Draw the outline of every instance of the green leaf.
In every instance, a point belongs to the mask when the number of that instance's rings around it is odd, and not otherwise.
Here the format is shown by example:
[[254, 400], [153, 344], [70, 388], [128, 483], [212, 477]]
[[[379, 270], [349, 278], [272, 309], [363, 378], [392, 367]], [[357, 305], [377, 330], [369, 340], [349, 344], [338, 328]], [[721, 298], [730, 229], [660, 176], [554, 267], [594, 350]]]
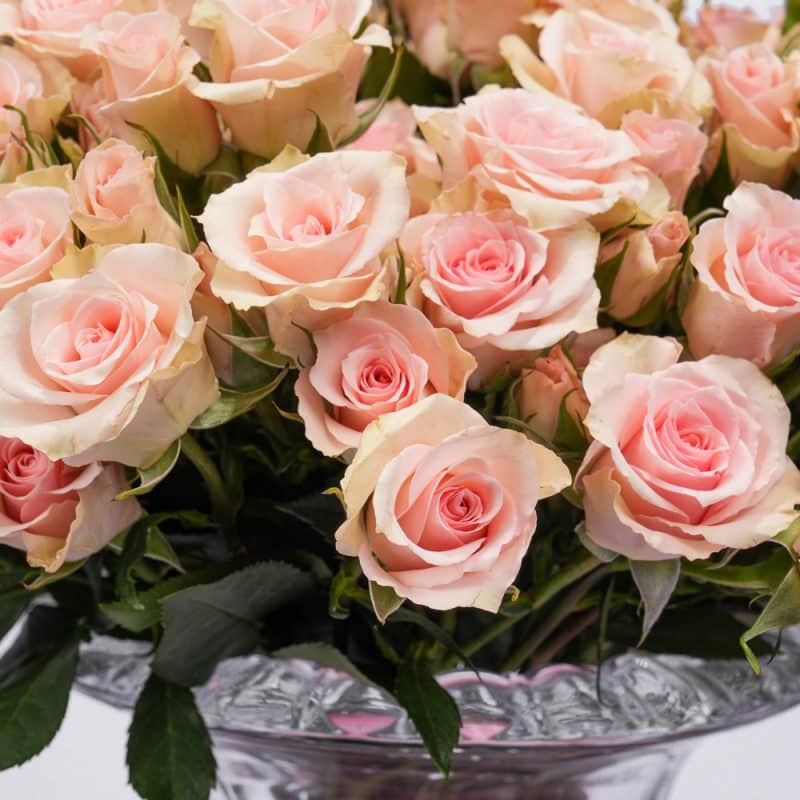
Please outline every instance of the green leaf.
[[785, 550], [776, 548], [770, 555], [754, 564], [745, 566], [730, 566], [721, 567], [697, 561], [693, 562], [687, 561], [682, 562], [681, 570], [684, 575], [716, 585], [734, 589], [739, 589], [748, 591], [773, 593], [783, 579], [793, 559]]
[[343, 507], [336, 495], [328, 493], [315, 493], [274, 505], [275, 510], [287, 515], [303, 523], [319, 534], [327, 541], [331, 541], [335, 530], [344, 519]]
[[355, 130], [341, 142], [340, 146], [343, 147], [353, 143], [365, 133], [377, 118], [394, 91], [399, 75], [405, 49], [402, 44], [397, 46], [394, 56], [394, 62], [384, 85], [374, 104], [365, 112], [359, 116]]
[[[447, 82], [432, 75], [415, 56], [406, 49], [401, 55], [398, 75], [389, 97], [401, 97], [407, 104], [438, 105], [451, 105], [451, 92]], [[395, 62], [396, 55], [386, 48], [374, 48], [366, 66], [359, 91], [359, 96], [365, 98], [378, 96], [384, 91]]]
[[142, 134], [149, 144], [156, 156], [164, 178], [168, 185], [176, 185], [191, 184], [197, 181], [197, 177], [187, 172], [181, 168], [170, 158], [157, 138], [148, 129], [141, 125], [126, 120], [127, 125]]
[[177, 222], [179, 217], [178, 211], [165, 179], [159, 160], [156, 160], [154, 172], [154, 183], [157, 196], [161, 205], [173, 219]]
[[244, 392], [239, 392], [222, 387], [220, 398], [209, 408], [195, 419], [189, 427], [194, 430], [205, 430], [221, 426], [246, 413], [276, 390], [287, 374], [288, 370], [284, 368], [272, 381], [256, 390]]
[[182, 192], [179, 185], [175, 186], [177, 213], [178, 211], [178, 221], [185, 237], [189, 252], [193, 253], [200, 243], [194, 223], [186, 207]]
[[437, 683], [428, 665], [420, 656], [412, 657], [399, 664], [395, 687], [395, 696], [408, 713], [434, 762], [444, 775], [448, 776], [451, 768], [452, 752], [458, 743], [461, 725], [461, 720], [459, 710], [451, 695]]
[[148, 529], [153, 524], [151, 518], [146, 516], [140, 519], [131, 526], [125, 536], [123, 546], [117, 567], [115, 583], [116, 593], [123, 602], [129, 603], [136, 597], [136, 589], [132, 571], [137, 562], [142, 559], [145, 553]]
[[782, 28], [782, 32], [785, 33], [789, 31], [792, 27], [800, 21], [800, 0], [785, 0], [784, 6], [785, 10], [785, 16]]
[[662, 287], [632, 315], [621, 320], [625, 325], [636, 328], [642, 328], [653, 324], [664, 316], [667, 300], [672, 294], [676, 281], [681, 273], [677, 268], [672, 273]]
[[676, 558], [660, 561], [629, 561], [632, 576], [640, 593], [644, 607], [644, 617], [641, 637], [637, 646], [642, 645], [666, 607], [677, 585], [681, 570], [680, 559]]
[[38, 607], [31, 612], [21, 635], [0, 663], [0, 770], [23, 763], [39, 753], [52, 741], [64, 718], [77, 665], [79, 637], [74, 621], [68, 618], [58, 609], [50, 607]]
[[[643, 649], [651, 653], [683, 654], [701, 658], [741, 659], [742, 651], [738, 640], [747, 629], [722, 606], [698, 606], [685, 608], [665, 610], [656, 626], [650, 634]], [[641, 628], [639, 621], [634, 619], [628, 624], [616, 611], [608, 620], [607, 640], [627, 646], [634, 644], [640, 636]], [[770, 648], [756, 643], [761, 652], [768, 652]]]
[[85, 558], [80, 560], [63, 564], [55, 573], [48, 573], [43, 570], [36, 572], [31, 575], [26, 576], [25, 589], [29, 591], [36, 591], [59, 581], [73, 574], [81, 569], [89, 559]]
[[56, 141], [61, 151], [72, 166], [75, 171], [78, 167], [83, 158], [84, 154], [77, 142], [70, 138], [66, 138], [56, 134]]
[[321, 666], [330, 668], [346, 674], [364, 684], [376, 688], [381, 689], [353, 664], [341, 651], [329, 644], [318, 642], [312, 642], [288, 646], [272, 652], [270, 655], [275, 658], [288, 659], [300, 659], [313, 662]]
[[146, 468], [138, 469], [138, 481], [137, 485], [120, 493], [115, 499], [122, 500], [135, 496], [139, 496], [149, 493], [170, 473], [178, 461], [180, 455], [181, 445], [180, 440], [176, 440], [161, 454], [155, 462]]
[[623, 262], [629, 246], [628, 242], [625, 243], [621, 250], [613, 257], [597, 265], [595, 272], [595, 279], [601, 294], [601, 308], [607, 308], [610, 303], [613, 286]]
[[397, 270], [398, 274], [397, 279], [397, 286], [393, 302], [397, 304], [401, 304], [405, 303], [406, 292], [408, 284], [405, 258], [403, 252], [398, 247]]
[[243, 559], [217, 564], [165, 580], [146, 591], [141, 593], [131, 602], [100, 603], [100, 610], [115, 624], [134, 633], [140, 633], [160, 623], [162, 614], [161, 603], [164, 599], [191, 587], [210, 583], [218, 580], [247, 564]]
[[370, 581], [369, 584], [369, 593], [372, 606], [376, 616], [381, 624], [385, 624], [387, 620], [393, 613], [397, 611], [404, 602], [404, 598], [399, 597], [392, 588]]
[[293, 566], [278, 562], [263, 562], [234, 573], [217, 582], [187, 589], [170, 596], [163, 601], [164, 634], [155, 655], [152, 669], [160, 676], [175, 683], [188, 686], [200, 684], [210, 677], [217, 663], [226, 658], [250, 652], [261, 642], [261, 619], [284, 606], [291, 605], [310, 590], [313, 584], [311, 577]]
[[67, 114], [65, 119], [72, 120], [84, 127], [93, 139], [95, 144], [98, 145], [102, 143], [102, 139], [93, 124], [83, 115], [75, 113]]
[[210, 737], [191, 690], [167, 682], [151, 674], [137, 701], [128, 735], [127, 758], [130, 784], [144, 800], [207, 800], [216, 783], [216, 767]]
[[588, 442], [582, 427], [572, 416], [567, 409], [567, 401], [570, 395], [577, 390], [571, 390], [562, 399], [559, 408], [556, 430], [554, 436], [554, 443], [560, 449], [580, 453], [586, 450]]
[[257, 337], [253, 336], [238, 336], [224, 333], [209, 326], [208, 330], [238, 351], [243, 353], [253, 360], [266, 366], [277, 367], [294, 366], [294, 359], [278, 352], [275, 348], [274, 341], [268, 336]]
[[800, 516], [798, 516], [790, 526], [774, 538], [773, 541], [783, 546], [793, 558], [797, 559], [797, 544], [800, 539]]
[[760, 662], [749, 643], [755, 638], [775, 629], [782, 629], [793, 625], [800, 624], [800, 571], [797, 565], [793, 565], [786, 574], [784, 579], [768, 602], [759, 616], [753, 624], [740, 638], [740, 643], [748, 660], [756, 674], [760, 674], [761, 670]]
[[321, 153], [334, 151], [334, 148], [328, 131], [321, 119], [316, 113], [313, 112], [316, 120], [314, 131], [304, 151], [309, 155], [315, 155]]

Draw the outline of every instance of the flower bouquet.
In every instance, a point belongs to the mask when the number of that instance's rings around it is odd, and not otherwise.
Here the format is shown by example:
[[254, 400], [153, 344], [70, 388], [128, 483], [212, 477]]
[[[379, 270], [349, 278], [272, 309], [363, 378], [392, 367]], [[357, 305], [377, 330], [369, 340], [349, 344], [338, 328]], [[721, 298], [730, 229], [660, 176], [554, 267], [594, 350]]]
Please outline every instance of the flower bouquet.
[[526, 673], [554, 662], [597, 666], [628, 649], [749, 660], [754, 672], [782, 647], [778, 631], [800, 621], [800, 423], [800, 49], [800, 6], [770, 18], [708, 5], [689, 23], [680, 4], [643, 0], [521, 0], [441, 2], [342, 0], [13, 0], [0, 3], [0, 540], [0, 633], [19, 632], [0, 660], [0, 769], [23, 763], [50, 743], [64, 715], [82, 644], [98, 634], [144, 643], [151, 653], [149, 675], [135, 705], [128, 745], [130, 783], [145, 800], [206, 800], [216, 781], [211, 741], [193, 694], [226, 658], [258, 652], [313, 662], [378, 686], [404, 707], [436, 766], [446, 775], [461, 727], [459, 708], [435, 675], [448, 669]]

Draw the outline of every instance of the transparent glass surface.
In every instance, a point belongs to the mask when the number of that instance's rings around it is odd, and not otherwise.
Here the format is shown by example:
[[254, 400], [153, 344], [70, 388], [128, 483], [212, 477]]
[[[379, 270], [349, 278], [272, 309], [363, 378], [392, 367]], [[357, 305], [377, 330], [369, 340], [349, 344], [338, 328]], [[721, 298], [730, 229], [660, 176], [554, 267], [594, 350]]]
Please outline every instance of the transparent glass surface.
[[[221, 777], [215, 800], [418, 800], [432, 798], [467, 800], [643, 800], [667, 798], [673, 778], [698, 736], [762, 719], [800, 702], [800, 635], [794, 631], [785, 634], [781, 652], [757, 677], [744, 660], [727, 661], [631, 653], [606, 662], [598, 682], [596, 670], [557, 664], [530, 675], [503, 676], [459, 670], [440, 677], [459, 703], [464, 723], [451, 777], [445, 781], [427, 756], [407, 715], [390, 697], [341, 673], [302, 661], [277, 660], [258, 655], [232, 659], [221, 664], [211, 681], [196, 690], [198, 704], [213, 732]], [[78, 684], [83, 691], [117, 706], [130, 707], [148, 673], [148, 647], [138, 643], [99, 637], [82, 648]]]

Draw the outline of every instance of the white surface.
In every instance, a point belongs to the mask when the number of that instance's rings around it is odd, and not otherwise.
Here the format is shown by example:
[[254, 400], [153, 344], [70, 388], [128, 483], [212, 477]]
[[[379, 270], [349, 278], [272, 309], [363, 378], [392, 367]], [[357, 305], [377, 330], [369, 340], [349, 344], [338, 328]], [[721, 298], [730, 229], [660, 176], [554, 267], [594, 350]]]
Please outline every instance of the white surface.
[[[0, 774], [0, 799], [9, 800], [137, 800], [137, 795], [127, 786], [124, 753], [128, 715], [78, 694], [73, 694], [64, 726], [49, 749], [26, 765]], [[800, 708], [770, 720], [700, 741], [677, 782], [670, 800], [758, 800], [775, 797], [794, 798], [797, 784], [796, 756], [800, 718]], [[621, 796], [618, 800], [632, 800]]]

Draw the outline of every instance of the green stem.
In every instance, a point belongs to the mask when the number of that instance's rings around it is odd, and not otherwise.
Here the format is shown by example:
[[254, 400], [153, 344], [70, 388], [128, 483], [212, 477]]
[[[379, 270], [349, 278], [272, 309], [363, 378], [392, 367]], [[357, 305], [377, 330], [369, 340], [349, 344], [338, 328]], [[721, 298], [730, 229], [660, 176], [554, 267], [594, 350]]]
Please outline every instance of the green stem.
[[[591, 554], [587, 554], [583, 559], [569, 566], [541, 585], [531, 596], [531, 606], [519, 614], [500, 617], [486, 627], [476, 636], [461, 647], [464, 655], [471, 656], [511, 628], [519, 621], [525, 618], [534, 611], [542, 608], [560, 592], [601, 565], [601, 561]], [[443, 669], [452, 668], [458, 663], [458, 656], [452, 656], [443, 663]]]
[[530, 669], [534, 670], [546, 665], [574, 639], [600, 619], [600, 608], [594, 608], [577, 618], [546, 646], [537, 651], [531, 660]]
[[500, 669], [501, 673], [518, 671], [522, 666], [552, 633], [575, 611], [578, 604], [596, 583], [604, 576], [612, 571], [611, 567], [606, 565], [586, 576], [576, 584], [572, 588], [538, 628], [524, 641], [512, 653]]
[[568, 566], [531, 593], [532, 608], [536, 611], [546, 604], [565, 588], [571, 585], [604, 563], [593, 555], [587, 554], [583, 559]]
[[181, 439], [181, 451], [200, 473], [206, 485], [210, 499], [213, 518], [219, 525], [231, 553], [235, 554], [241, 551], [241, 544], [235, 529], [235, 511], [230, 501], [228, 491], [223, 478], [217, 466], [204, 449], [191, 434], [185, 433]]

